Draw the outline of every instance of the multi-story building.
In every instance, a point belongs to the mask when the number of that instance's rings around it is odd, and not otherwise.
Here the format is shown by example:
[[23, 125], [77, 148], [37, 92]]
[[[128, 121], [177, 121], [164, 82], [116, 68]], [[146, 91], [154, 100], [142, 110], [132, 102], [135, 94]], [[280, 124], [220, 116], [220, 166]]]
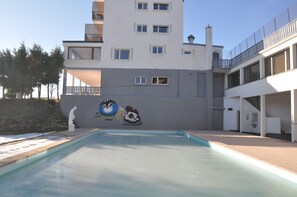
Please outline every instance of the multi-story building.
[[242, 132], [251, 132], [258, 133], [264, 136], [268, 133], [277, 134], [287, 134], [291, 135], [291, 141], [297, 141], [297, 67], [296, 63], [297, 55], [296, 47], [297, 43], [297, 4], [295, 4], [249, 37], [232, 51], [234, 55], [231, 60], [232, 69], [226, 74], [224, 105], [224, 130], [236, 130]]
[[223, 123], [224, 65], [221, 64], [222, 46], [212, 45], [212, 29], [209, 25], [205, 29], [206, 44], [196, 44], [192, 35], [188, 37], [189, 43], [183, 43], [183, 0], [127, 0], [123, 1], [113, 0], [95, 0], [93, 4], [92, 16], [94, 24], [85, 24], [85, 41], [64, 41], [65, 60], [64, 85], [61, 106], [66, 115], [73, 106], [77, 106], [75, 121], [82, 127], [125, 128], [136, 125], [140, 128], [157, 129], [223, 129]]

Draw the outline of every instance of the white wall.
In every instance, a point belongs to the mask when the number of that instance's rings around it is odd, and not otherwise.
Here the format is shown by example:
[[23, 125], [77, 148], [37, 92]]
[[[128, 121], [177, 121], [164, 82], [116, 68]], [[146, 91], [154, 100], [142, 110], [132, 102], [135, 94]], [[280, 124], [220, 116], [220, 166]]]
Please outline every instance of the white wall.
[[[133, 0], [117, 1], [119, 0], [110, 0], [105, 2], [104, 34], [104, 42], [103, 59], [106, 67], [123, 68], [158, 68], [162, 69], [171, 68], [175, 68], [181, 65], [181, 52], [183, 40], [183, 1], [174, 1], [168, 0], [156, 1], [159, 3], [169, 3], [170, 5], [168, 11], [159, 11], [153, 10], [153, 1], [148, 1], [148, 10], [136, 10], [137, 1]], [[112, 52], [113, 48], [133, 49], [131, 60], [111, 60]], [[154, 45], [166, 46], [166, 52], [162, 55], [150, 54], [150, 48]], [[169, 26], [169, 33], [153, 33], [153, 25], [164, 25]], [[137, 24], [147, 25], [148, 29], [148, 33], [140, 33], [136, 32], [136, 28]]]
[[[181, 0], [144, 1], [148, 3], [148, 10], [137, 10], [136, 7], [138, 1], [132, 0], [119, 1], [117, 0], [110, 0], [105, 2], [104, 35], [104, 45], [102, 53], [103, 66], [109, 68], [131, 68], [170, 69], [206, 70], [204, 65], [205, 63], [205, 45], [183, 45], [183, 7], [184, 2]], [[130, 60], [113, 60], [112, 57], [113, 49], [117, 48], [131, 49], [132, 53]], [[162, 3], [168, 3], [170, 9], [167, 11], [159, 11], [153, 10], [153, 2]], [[153, 33], [153, 25], [164, 25], [169, 26], [169, 33]], [[152, 54], [150, 50], [153, 45], [157, 45], [166, 47], [164, 54], [160, 55]], [[147, 25], [148, 32], [144, 33], [140, 33], [136, 32], [136, 28], [137, 24]], [[182, 50], [190, 50], [194, 53], [190, 55], [184, 55]], [[222, 48], [215, 49], [221, 51]]]
[[291, 113], [290, 96], [290, 92], [285, 92], [287, 93], [281, 93], [277, 94], [269, 95], [266, 96], [266, 113], [267, 117], [279, 117], [281, 121], [281, 130], [287, 132], [285, 133], [290, 133], [291, 131]]
[[239, 130], [239, 126], [237, 121], [238, 121], [239, 116], [238, 111], [240, 111], [240, 99], [238, 98], [224, 98], [224, 121], [224, 125], [223, 129], [226, 130]]
[[272, 76], [267, 77], [267, 78], [243, 85], [228, 89], [225, 92], [225, 96], [228, 97], [239, 97], [237, 96], [248, 97], [257, 96], [263, 94], [271, 94], [275, 93], [288, 91], [293, 89], [297, 89], [297, 69], [285, 72]]
[[[252, 105], [247, 101], [244, 98], [243, 100], [243, 109], [244, 109], [242, 113], [243, 113], [243, 116], [241, 122], [242, 126], [242, 130], [243, 132], [247, 132], [260, 133], [260, 111]], [[253, 113], [254, 114], [255, 114], [254, 116], [256, 116], [256, 119], [253, 119]]]

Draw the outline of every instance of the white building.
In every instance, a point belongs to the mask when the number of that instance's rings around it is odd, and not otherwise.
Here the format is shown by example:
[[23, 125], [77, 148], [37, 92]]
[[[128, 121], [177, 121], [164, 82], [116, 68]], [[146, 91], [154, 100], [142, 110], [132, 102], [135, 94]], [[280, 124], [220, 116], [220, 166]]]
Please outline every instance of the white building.
[[[128, 116], [137, 119], [137, 125], [142, 128], [173, 129], [223, 129], [223, 101], [224, 65], [221, 66], [222, 46], [216, 46], [212, 44], [212, 30], [210, 26], [206, 27], [206, 44], [195, 44], [193, 35], [189, 36], [189, 43], [183, 43], [183, 0], [140, 0], [127, 0], [123, 1], [115, 0], [95, 0], [93, 4], [93, 9], [92, 13], [94, 24], [85, 24], [85, 41], [64, 41], [65, 56], [64, 84], [61, 107], [66, 115], [74, 105], [78, 106], [76, 121], [83, 127], [101, 127], [120, 128], [132, 125]], [[108, 114], [104, 112], [113, 109], [104, 109], [109, 105], [114, 105], [115, 109], [114, 113]]]
[[[277, 17], [270, 23], [264, 26], [243, 42], [235, 49], [244, 48], [241, 52], [235, 55], [231, 60], [232, 68], [226, 75], [224, 105], [224, 130], [237, 130], [241, 132], [251, 132], [260, 133], [263, 137], [268, 133], [287, 134], [291, 134], [291, 141], [297, 141], [297, 77], [296, 62], [297, 54], [296, 50], [297, 40], [297, 23], [296, 18], [297, 8], [296, 4]], [[269, 32], [269, 29], [278, 29], [275, 31]], [[253, 44], [248, 46], [251, 39]], [[283, 27], [284, 20], [286, 24]]]

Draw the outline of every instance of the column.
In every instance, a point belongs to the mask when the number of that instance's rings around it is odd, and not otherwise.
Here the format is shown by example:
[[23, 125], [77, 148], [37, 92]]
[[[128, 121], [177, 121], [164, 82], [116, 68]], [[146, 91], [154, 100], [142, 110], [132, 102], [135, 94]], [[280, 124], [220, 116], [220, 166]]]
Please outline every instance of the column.
[[242, 125], [243, 121], [244, 107], [244, 98], [240, 97], [240, 118], [239, 116], [240, 120], [239, 123], [240, 121], [240, 133], [244, 132], [243, 131], [243, 123]]
[[266, 95], [261, 95], [260, 98], [260, 135], [264, 137], [266, 133]]
[[240, 82], [240, 85], [243, 85], [244, 83], [244, 70], [242, 67], [240, 70], [240, 80], [239, 78]]
[[208, 130], [212, 130], [213, 128], [213, 72], [212, 70], [208, 70], [207, 72], [206, 70], [206, 88], [207, 106], [207, 128]]
[[260, 75], [260, 79], [266, 78], [265, 77], [265, 59], [263, 58], [261, 58], [259, 62]]
[[66, 88], [67, 84], [67, 68], [64, 68], [63, 73], [63, 93], [62, 91], [63, 95], [66, 95], [66, 90], [67, 86]]
[[297, 90], [295, 89], [296, 90], [291, 90], [291, 140], [292, 142], [296, 142], [297, 140]]
[[296, 68], [296, 57], [297, 59], [296, 55], [297, 56], [296, 52], [297, 54], [296, 50], [296, 46], [294, 45], [290, 45], [290, 70], [294, 70], [292, 69]]

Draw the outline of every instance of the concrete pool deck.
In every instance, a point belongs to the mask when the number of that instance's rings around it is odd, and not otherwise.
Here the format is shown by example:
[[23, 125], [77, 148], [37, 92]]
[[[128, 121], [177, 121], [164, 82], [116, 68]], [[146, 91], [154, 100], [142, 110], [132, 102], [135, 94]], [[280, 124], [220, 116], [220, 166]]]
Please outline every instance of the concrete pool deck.
[[186, 131], [189, 133], [198, 137], [206, 140], [220, 145], [226, 148], [233, 150], [260, 161], [267, 163], [271, 165], [288, 171], [297, 175], [297, 143], [292, 143], [287, 141], [270, 138], [241, 133], [236, 132], [222, 131]]
[[[212, 143], [218, 144], [224, 147], [238, 152], [253, 158], [293, 173], [293, 174], [297, 175], [297, 143], [293, 143], [285, 141], [269, 138], [234, 132], [224, 131], [192, 131], [187, 132], [193, 135], [206, 140]], [[95, 131], [99, 129], [78, 129], [74, 132], [70, 132], [66, 131], [54, 133], [44, 136], [28, 140], [0, 145], [0, 167], [10, 164], [29, 157], [36, 154], [50, 149], [54, 147], [73, 140], [77, 139]]]
[[97, 129], [78, 129], [74, 132], [67, 131], [57, 132], [30, 139], [23, 140], [4, 144], [0, 145], [0, 168], [2, 167], [16, 162], [22, 160], [39, 153], [50, 149], [60, 145], [74, 140], [89, 134], [97, 130]]

